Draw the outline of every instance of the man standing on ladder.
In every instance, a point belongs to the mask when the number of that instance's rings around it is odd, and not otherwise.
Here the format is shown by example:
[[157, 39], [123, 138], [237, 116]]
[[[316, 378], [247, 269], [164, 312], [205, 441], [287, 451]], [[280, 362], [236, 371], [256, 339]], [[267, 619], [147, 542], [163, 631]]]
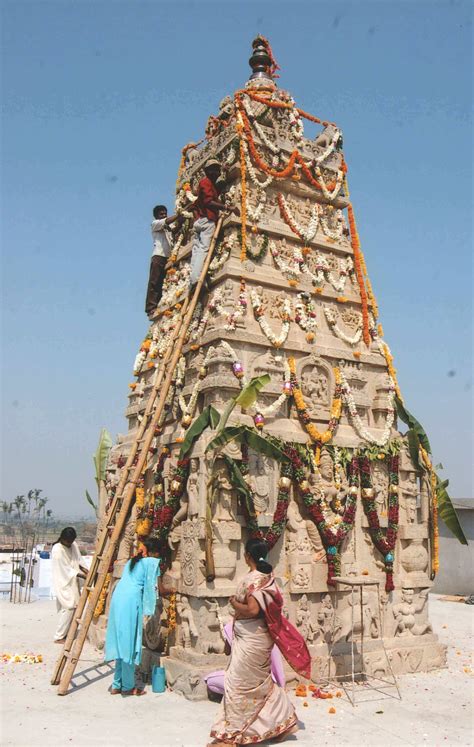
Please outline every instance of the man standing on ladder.
[[[219, 193], [225, 184], [224, 180], [221, 176], [221, 164], [215, 159], [210, 159], [204, 167], [206, 176], [199, 181], [197, 198], [193, 205], [194, 216], [193, 237], [190, 276], [190, 293], [192, 294], [197, 283], [214, 233], [219, 211], [225, 211], [230, 209], [219, 198]], [[236, 206], [231, 210], [238, 215], [240, 211]]]
[[150, 319], [156, 310], [162, 295], [162, 288], [165, 275], [165, 270], [166, 264], [171, 252], [169, 235], [168, 234], [169, 226], [177, 220], [177, 215], [167, 216], [167, 208], [163, 205], [157, 205], [153, 210], [153, 220], [151, 224], [151, 228], [153, 243], [153, 253], [151, 258], [149, 278], [145, 308], [146, 313]]

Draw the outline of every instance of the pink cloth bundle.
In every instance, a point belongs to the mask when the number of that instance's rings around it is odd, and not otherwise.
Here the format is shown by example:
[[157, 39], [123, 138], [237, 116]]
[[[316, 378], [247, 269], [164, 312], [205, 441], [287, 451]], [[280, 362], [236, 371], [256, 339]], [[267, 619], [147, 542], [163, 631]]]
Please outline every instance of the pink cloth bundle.
[[[284, 672], [282, 656], [277, 646], [273, 646], [271, 653], [271, 673], [273, 681], [280, 687], [284, 687], [286, 682]], [[217, 670], [210, 673], [204, 677], [207, 686], [211, 692], [222, 695], [224, 694], [224, 680], [225, 670]], [[232, 645], [233, 631], [233, 622], [228, 622], [224, 628], [224, 632], [226, 639], [230, 646]]]

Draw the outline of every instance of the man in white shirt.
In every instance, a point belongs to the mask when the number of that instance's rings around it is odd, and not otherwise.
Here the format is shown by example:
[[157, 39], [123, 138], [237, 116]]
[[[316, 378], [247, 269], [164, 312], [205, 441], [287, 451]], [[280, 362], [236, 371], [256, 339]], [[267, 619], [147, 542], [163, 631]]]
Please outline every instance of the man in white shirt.
[[153, 220], [151, 224], [151, 229], [153, 241], [153, 251], [151, 259], [149, 279], [146, 299], [145, 310], [148, 317], [152, 317], [159, 303], [162, 293], [162, 288], [165, 275], [165, 266], [171, 252], [168, 230], [168, 226], [177, 219], [176, 214], [167, 218], [167, 208], [163, 205], [159, 205], [153, 208]]

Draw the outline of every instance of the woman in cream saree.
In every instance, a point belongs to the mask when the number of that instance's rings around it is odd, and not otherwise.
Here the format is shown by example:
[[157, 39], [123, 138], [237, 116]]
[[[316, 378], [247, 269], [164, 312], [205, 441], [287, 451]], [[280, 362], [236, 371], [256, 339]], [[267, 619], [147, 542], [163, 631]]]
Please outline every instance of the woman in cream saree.
[[285, 691], [273, 682], [271, 674], [271, 651], [275, 643], [294, 670], [305, 677], [310, 678], [311, 663], [310, 654], [302, 637], [282, 614], [283, 599], [272, 574], [272, 567], [264, 561], [267, 550], [265, 543], [259, 540], [249, 540], [246, 545], [245, 558], [251, 570], [240, 582], [236, 595], [229, 600], [235, 610], [234, 633], [230, 662], [224, 678], [224, 696], [218, 717], [211, 731], [212, 745], [247, 745], [282, 736], [297, 730], [297, 717], [294, 708]]

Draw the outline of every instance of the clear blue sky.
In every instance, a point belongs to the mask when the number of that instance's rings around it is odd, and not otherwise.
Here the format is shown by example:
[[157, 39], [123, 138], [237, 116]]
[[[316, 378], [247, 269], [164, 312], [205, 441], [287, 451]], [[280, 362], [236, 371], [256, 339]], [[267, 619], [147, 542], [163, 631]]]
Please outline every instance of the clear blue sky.
[[302, 108], [337, 122], [343, 128], [352, 196], [369, 271], [379, 303], [386, 337], [393, 351], [406, 404], [428, 430], [437, 461], [442, 461], [455, 498], [471, 496], [472, 308], [470, 115], [471, 107], [471, 5], [466, 2], [221, 2], [12, 2], [3, 2], [3, 376], [3, 500], [36, 486], [43, 489], [57, 515], [88, 513], [83, 490], [94, 491], [92, 455], [102, 425], [114, 435], [127, 427], [123, 414], [134, 357], [147, 326], [143, 308], [150, 253], [149, 212], [157, 201], [171, 204], [181, 146], [201, 136], [208, 115], [216, 110], [220, 99], [247, 81], [250, 42], [258, 31], [269, 38], [282, 69], [280, 84], [292, 92]]

